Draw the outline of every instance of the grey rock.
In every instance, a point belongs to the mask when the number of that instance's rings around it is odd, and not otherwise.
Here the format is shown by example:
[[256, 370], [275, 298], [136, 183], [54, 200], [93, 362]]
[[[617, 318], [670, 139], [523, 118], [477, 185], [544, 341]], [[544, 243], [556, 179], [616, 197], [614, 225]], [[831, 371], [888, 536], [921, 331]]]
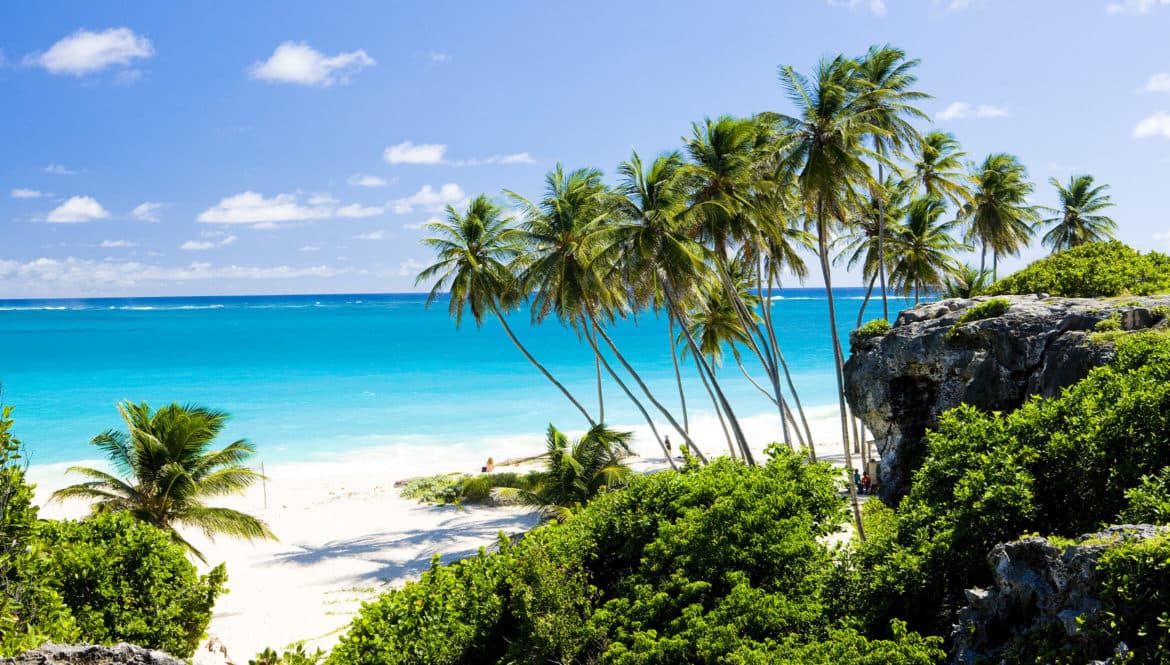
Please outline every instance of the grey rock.
[[[1063, 550], [1044, 538], [1034, 537], [996, 545], [986, 559], [993, 572], [992, 589], [973, 589], [966, 592], [967, 606], [961, 610], [952, 637], [954, 641], [954, 664], [961, 665], [998, 661], [1013, 643], [1020, 643], [1035, 634], [1049, 634], [1057, 626], [1071, 644], [1076, 644], [1081, 635], [1080, 620], [1091, 618], [1103, 608], [1096, 593], [1095, 565], [1101, 553], [1121, 542], [1147, 539], [1169, 531], [1170, 527], [1143, 525], [1113, 525], [1098, 533], [1083, 535], [1073, 544]], [[1123, 643], [1116, 646], [1115, 653], [1123, 653], [1127, 648]]]
[[886, 503], [895, 503], [908, 489], [909, 478], [922, 456], [922, 439], [927, 429], [935, 428], [941, 413], [964, 403], [989, 411], [1012, 411], [1034, 394], [1049, 398], [1084, 377], [1093, 368], [1109, 362], [1115, 353], [1111, 344], [1093, 344], [1088, 339], [1097, 323], [1118, 314], [1125, 331], [1168, 325], [1166, 319], [1153, 313], [1156, 306], [1170, 306], [1170, 296], [1106, 300], [1065, 298], [1042, 295], [1007, 296], [1013, 305], [1002, 315], [957, 326], [954, 336], [947, 336], [966, 310], [990, 298], [952, 299], [922, 305], [901, 312], [889, 332], [873, 337], [850, 336], [852, 354], [845, 366], [846, 395], [851, 409], [873, 433], [880, 456], [879, 494]]
[[124, 643], [113, 646], [77, 645], [59, 645], [48, 643], [37, 649], [25, 652], [11, 658], [0, 659], [0, 665], [187, 665], [182, 661], [164, 652]]

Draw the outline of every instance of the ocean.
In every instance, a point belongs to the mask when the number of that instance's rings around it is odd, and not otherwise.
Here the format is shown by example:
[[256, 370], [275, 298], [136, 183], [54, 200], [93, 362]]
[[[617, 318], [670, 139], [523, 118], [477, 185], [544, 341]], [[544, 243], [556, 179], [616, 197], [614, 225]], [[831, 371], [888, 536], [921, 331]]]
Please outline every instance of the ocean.
[[[152, 404], [195, 403], [229, 412], [232, 417], [221, 443], [245, 437], [257, 445], [259, 459], [271, 464], [335, 459], [361, 450], [398, 447], [412, 455], [443, 456], [449, 447], [488, 454], [509, 440], [537, 442], [550, 422], [565, 430], [584, 429], [584, 419], [509, 341], [498, 322], [489, 318], [478, 328], [468, 314], [458, 330], [441, 300], [427, 310], [423, 294], [363, 294], [351, 295], [230, 296], [0, 301], [0, 378], [3, 404], [14, 406], [15, 434], [23, 441], [29, 463], [40, 465], [101, 457], [88, 441], [103, 430], [122, 427], [115, 405], [125, 399]], [[771, 301], [781, 346], [806, 406], [836, 404], [824, 289], [783, 289]], [[524, 345], [593, 412], [597, 404], [593, 355], [575, 333], [550, 320], [535, 326], [524, 311], [508, 319]], [[663, 404], [678, 407], [666, 320], [649, 313], [613, 325], [611, 335]], [[776, 413], [775, 408], [744, 379], [729, 352], [718, 374], [739, 417]], [[641, 416], [608, 379], [604, 386], [607, 423], [625, 426], [642, 425]], [[839, 327], [846, 345], [864, 295], [863, 288], [836, 289]], [[684, 366], [685, 388], [693, 419], [714, 413], [690, 360]], [[866, 319], [881, 316], [880, 299], [869, 302]], [[746, 365], [763, 381], [749, 350], [744, 350]], [[900, 298], [891, 302], [891, 317], [910, 303]]]

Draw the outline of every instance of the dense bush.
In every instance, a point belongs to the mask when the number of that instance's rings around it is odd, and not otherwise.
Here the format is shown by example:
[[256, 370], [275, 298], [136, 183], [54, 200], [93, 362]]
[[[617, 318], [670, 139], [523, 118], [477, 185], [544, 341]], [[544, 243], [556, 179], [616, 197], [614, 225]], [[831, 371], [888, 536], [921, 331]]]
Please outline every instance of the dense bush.
[[859, 338], [869, 338], [884, 335], [890, 331], [892, 325], [885, 319], [876, 319], [868, 322], [856, 330], [854, 334]]
[[453, 565], [435, 565], [420, 580], [366, 605], [328, 661], [330, 665], [367, 665], [397, 663], [536, 663], [559, 662], [665, 663], [932, 663], [941, 658], [941, 640], [908, 632], [898, 623], [889, 624], [890, 640], [872, 641], [851, 626], [829, 620], [823, 609], [832, 552], [819, 540], [838, 530], [845, 517], [834, 470], [826, 464], [808, 464], [797, 454], [774, 447], [768, 465], [752, 468], [724, 458], [704, 468], [635, 478], [628, 488], [600, 496], [563, 523], [554, 522], [529, 533], [521, 542]]
[[104, 644], [126, 642], [164, 651], [181, 658], [192, 657], [210, 619], [212, 607], [227, 579], [222, 564], [201, 577], [186, 557], [186, 550], [162, 531], [125, 514], [107, 514], [83, 521], [52, 521], [41, 523], [35, 543], [45, 554], [38, 562], [38, 576], [52, 581], [72, 615], [83, 639], [88, 642]]
[[915, 474], [910, 493], [894, 513], [870, 515], [882, 523], [838, 571], [839, 613], [857, 612], [864, 624], [877, 631], [892, 618], [908, 620], [911, 629], [927, 632], [946, 631], [963, 601], [963, 589], [991, 583], [985, 557], [994, 544], [1036, 532], [1070, 537], [1089, 532], [1151, 502], [1134, 498], [1156, 491], [1156, 480], [1149, 478], [1170, 464], [1170, 336], [1155, 332], [1128, 334], [1117, 341], [1117, 359], [1109, 366], [1099, 368], [1055, 399], [1034, 399], [1012, 414], [985, 414], [967, 405], [945, 413], [936, 432], [927, 433], [927, 460]]
[[492, 490], [496, 488], [517, 488], [527, 490], [532, 489], [539, 479], [539, 472], [534, 471], [524, 474], [507, 472], [473, 475], [457, 473], [435, 475], [410, 479], [401, 487], [400, 494], [405, 498], [417, 500], [421, 503], [468, 505], [488, 503], [492, 502]]
[[1027, 294], [1040, 292], [1069, 297], [1110, 297], [1124, 294], [1145, 295], [1170, 291], [1170, 256], [1152, 251], [1144, 255], [1118, 241], [1084, 244], [1033, 263], [1027, 267], [991, 285], [986, 292], [990, 294]]

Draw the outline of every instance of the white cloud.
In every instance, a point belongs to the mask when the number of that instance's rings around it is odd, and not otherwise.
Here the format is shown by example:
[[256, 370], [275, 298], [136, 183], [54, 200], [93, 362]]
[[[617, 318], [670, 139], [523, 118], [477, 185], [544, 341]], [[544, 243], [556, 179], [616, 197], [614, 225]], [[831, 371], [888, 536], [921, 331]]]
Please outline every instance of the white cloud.
[[209, 263], [197, 262], [184, 266], [161, 266], [132, 261], [103, 260], [99, 261], [70, 257], [61, 259], [41, 258], [27, 262], [0, 260], [0, 282], [38, 283], [50, 287], [49, 292], [59, 294], [68, 288], [89, 292], [102, 287], [130, 287], [143, 283], [163, 284], [177, 282], [208, 281], [235, 279], [257, 280], [314, 277], [332, 277], [346, 272], [326, 265], [295, 267], [285, 265], [269, 266], [215, 266]]
[[312, 48], [308, 43], [287, 41], [279, 45], [268, 60], [254, 63], [248, 70], [252, 78], [272, 82], [292, 83], [310, 86], [327, 87], [337, 84], [347, 84], [352, 74], [365, 67], [371, 66], [377, 63], [363, 50], [339, 53], [333, 56], [326, 56]]
[[362, 240], [382, 240], [387, 237], [385, 231], [381, 230], [377, 230], [369, 232], [355, 235], [352, 238]]
[[73, 196], [46, 215], [45, 221], [51, 223], [82, 223], [109, 217], [109, 213], [94, 198], [86, 196]]
[[417, 192], [411, 196], [394, 200], [389, 203], [396, 214], [407, 214], [413, 212], [415, 207], [419, 207], [428, 212], [441, 212], [447, 204], [458, 206], [464, 203], [468, 197], [459, 185], [452, 183], [446, 183], [436, 190], [430, 185], [425, 185]]
[[427, 263], [410, 258], [400, 264], [397, 272], [399, 276], [414, 276], [427, 267]]
[[383, 159], [389, 164], [436, 164], [443, 163], [443, 159], [447, 146], [443, 144], [422, 144], [416, 145], [409, 140], [396, 145], [386, 147], [383, 153]]
[[885, 0], [828, 0], [829, 6], [846, 6], [851, 9], [856, 10], [867, 10], [872, 13], [879, 16], [885, 15], [887, 9]]
[[105, 248], [129, 248], [138, 246], [138, 243], [131, 242], [126, 240], [104, 240], [100, 243], [100, 247]]
[[435, 223], [443, 221], [437, 217], [432, 217], [420, 222], [403, 224], [403, 228], [409, 230], [420, 230], [430, 223]]
[[327, 194], [313, 194], [308, 200], [309, 205], [320, 206], [334, 204], [339, 202], [338, 200]]
[[362, 206], [359, 204], [349, 204], [336, 210], [336, 216], [344, 218], [362, 218], [380, 215], [384, 213], [384, 208], [371, 206]]
[[42, 170], [46, 173], [56, 175], [75, 175], [76, 171], [71, 170], [60, 164], [54, 163], [50, 163]]
[[936, 115], [936, 119], [945, 121], [972, 118], [988, 118], [1005, 117], [1009, 114], [1005, 108], [985, 104], [973, 105], [966, 102], [953, 102]]
[[228, 235], [216, 241], [187, 241], [180, 246], [180, 250], [195, 251], [204, 251], [229, 245], [235, 242], [238, 238], [234, 235]]
[[1140, 121], [1135, 127], [1132, 135], [1136, 138], [1146, 138], [1160, 136], [1170, 139], [1170, 113], [1160, 111]]
[[24, 199], [39, 198], [48, 196], [48, 194], [37, 190], [18, 188], [13, 188], [10, 193], [11, 198], [18, 199]]
[[131, 214], [134, 218], [139, 220], [158, 223], [160, 219], [158, 212], [164, 207], [164, 203], [152, 202], [144, 202], [133, 209]]
[[1156, 7], [1163, 6], [1170, 6], [1170, 0], [1122, 0], [1114, 2], [1106, 3], [1105, 10], [1108, 15], [1139, 15], [1148, 13]]
[[973, 4], [975, 0], [951, 0], [947, 7], [948, 11], [964, 11], [970, 8]]
[[451, 62], [454, 58], [450, 54], [439, 52], [432, 51], [430, 54], [430, 58], [431, 62], [439, 64]]
[[113, 65], [128, 65], [132, 60], [150, 57], [155, 52], [149, 40], [136, 34], [128, 28], [122, 27], [98, 32], [80, 30], [56, 42], [45, 53], [28, 55], [25, 59], [26, 64], [39, 65], [54, 74], [65, 74], [79, 76], [96, 72]]
[[382, 187], [388, 184], [387, 180], [377, 176], [360, 174], [353, 174], [347, 180], [347, 184], [352, 186], [367, 187]]
[[1141, 92], [1170, 92], [1170, 73], [1157, 73], [1152, 75], [1144, 86], [1137, 91]]
[[463, 160], [458, 160], [452, 163], [455, 166], [477, 166], [497, 164], [505, 165], [518, 164], [533, 164], [536, 162], [528, 152], [503, 155], [493, 155], [486, 158], [475, 158]]
[[324, 206], [308, 207], [300, 204], [295, 194], [279, 194], [270, 199], [264, 198], [261, 194], [251, 191], [247, 191], [222, 199], [218, 204], [204, 211], [197, 217], [197, 221], [207, 223], [244, 224], [274, 224], [280, 222], [300, 221], [326, 218], [332, 215], [332, 208]]
[[305, 245], [298, 249], [298, 251], [303, 252], [312, 252], [319, 251], [322, 247], [315, 245]]

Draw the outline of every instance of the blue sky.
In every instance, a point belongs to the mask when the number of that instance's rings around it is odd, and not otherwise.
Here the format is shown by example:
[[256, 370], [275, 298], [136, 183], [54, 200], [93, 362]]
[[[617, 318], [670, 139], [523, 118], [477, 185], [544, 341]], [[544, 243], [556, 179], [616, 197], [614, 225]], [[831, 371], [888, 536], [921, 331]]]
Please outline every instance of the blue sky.
[[[388, 292], [412, 290], [415, 272], [428, 258], [418, 227], [447, 203], [508, 188], [534, 196], [552, 165], [596, 166], [608, 173], [636, 147], [644, 156], [677, 147], [692, 122], [707, 116], [788, 110], [775, 70], [784, 63], [806, 72], [825, 54], [860, 54], [873, 43], [892, 43], [920, 60], [920, 89], [935, 96], [922, 104], [937, 127], [954, 132], [973, 159], [1002, 150], [1019, 155], [1037, 184], [1036, 203], [1055, 203], [1047, 178], [1085, 172], [1110, 185], [1121, 239], [1142, 249], [1170, 250], [1170, 221], [1163, 198], [1170, 162], [1170, 0], [803, 0], [790, 2], [392, 3], [379, 2], [3, 3], [0, 13], [0, 298], [318, 292]], [[858, 284], [861, 277], [840, 272], [837, 283]], [[1044, 253], [1038, 246], [1006, 269]]]

